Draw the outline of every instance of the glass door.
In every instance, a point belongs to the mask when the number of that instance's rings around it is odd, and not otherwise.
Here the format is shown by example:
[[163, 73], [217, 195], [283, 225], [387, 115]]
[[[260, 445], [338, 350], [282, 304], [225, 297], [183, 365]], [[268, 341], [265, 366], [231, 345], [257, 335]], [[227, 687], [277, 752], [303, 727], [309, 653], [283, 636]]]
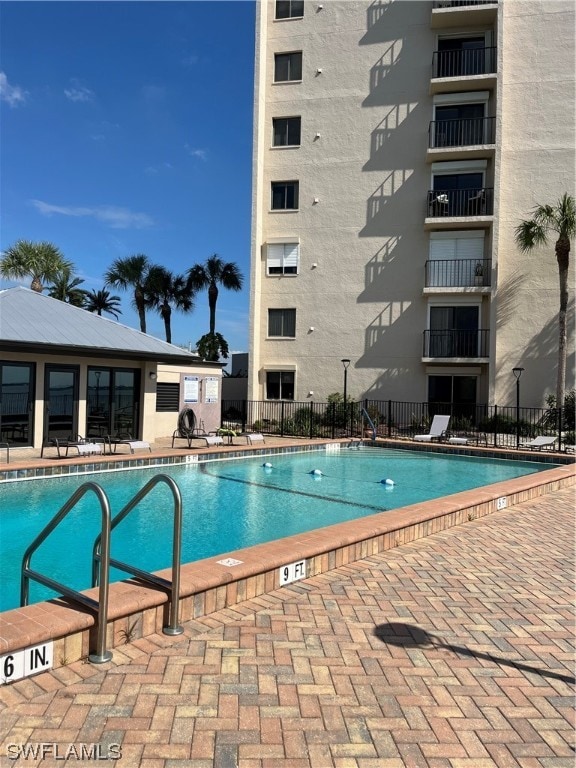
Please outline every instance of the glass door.
[[35, 373], [34, 364], [5, 362], [0, 364], [0, 441], [15, 446], [27, 446], [32, 444], [33, 427], [32, 420], [34, 399]]
[[76, 438], [78, 427], [78, 383], [79, 371], [78, 367], [66, 366], [46, 366], [45, 373], [45, 406], [44, 441], [54, 438], [64, 439], [71, 438]]

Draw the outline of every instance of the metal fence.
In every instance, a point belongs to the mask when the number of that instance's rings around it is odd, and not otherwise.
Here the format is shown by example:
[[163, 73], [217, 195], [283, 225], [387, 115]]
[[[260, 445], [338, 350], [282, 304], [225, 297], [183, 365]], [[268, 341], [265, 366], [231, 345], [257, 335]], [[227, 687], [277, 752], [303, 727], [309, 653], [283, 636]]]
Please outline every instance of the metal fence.
[[449, 436], [466, 438], [470, 443], [501, 448], [518, 448], [538, 436], [546, 435], [557, 438], [556, 448], [576, 444], [573, 409], [539, 408], [458, 403], [440, 403], [367, 400], [345, 403], [273, 401], [227, 400], [222, 402], [222, 427], [239, 431], [253, 431], [271, 435], [284, 436], [337, 438], [342, 437], [367, 437], [412, 438], [417, 434], [426, 434], [436, 413], [451, 415]]

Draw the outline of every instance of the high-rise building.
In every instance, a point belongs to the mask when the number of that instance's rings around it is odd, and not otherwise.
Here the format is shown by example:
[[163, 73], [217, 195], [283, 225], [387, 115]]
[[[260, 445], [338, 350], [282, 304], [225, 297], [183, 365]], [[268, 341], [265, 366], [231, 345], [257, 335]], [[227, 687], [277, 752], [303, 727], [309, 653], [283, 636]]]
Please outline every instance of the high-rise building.
[[[573, 0], [430, 0], [426, 2], [403, 0], [262, 0], [257, 3], [249, 399], [325, 400], [329, 393], [342, 392], [343, 359], [349, 359], [348, 393], [355, 398], [464, 403], [510, 403], [514, 390], [513, 367], [523, 367], [523, 404], [538, 406], [555, 390], [558, 349], [559, 280], [553, 242], [526, 255], [518, 250], [513, 236], [517, 225], [537, 204], [554, 203], [566, 192], [575, 192], [575, 5]], [[571, 273], [567, 387], [574, 386], [574, 280]]]

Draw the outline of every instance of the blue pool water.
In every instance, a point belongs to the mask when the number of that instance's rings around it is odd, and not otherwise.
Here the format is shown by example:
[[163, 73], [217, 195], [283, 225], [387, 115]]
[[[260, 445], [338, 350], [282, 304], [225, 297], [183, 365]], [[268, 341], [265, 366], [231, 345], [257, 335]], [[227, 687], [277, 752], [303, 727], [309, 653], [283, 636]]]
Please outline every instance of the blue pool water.
[[[0, 484], [0, 611], [19, 606], [21, 559], [28, 545], [80, 485], [90, 480], [102, 485], [109, 499], [114, 516], [150, 478], [162, 472], [175, 478], [183, 497], [183, 533], [182, 562], [189, 562], [309, 530], [551, 468], [551, 464], [364, 448], [329, 453], [322, 451], [209, 462], [203, 464], [95, 474], [83, 477], [65, 477]], [[94, 494], [88, 494], [33, 555], [32, 568], [79, 590], [90, 588], [92, 546], [100, 527], [100, 508]], [[165, 484], [160, 484], [112, 533], [111, 556], [152, 572], [170, 566], [172, 533], [172, 495]], [[54, 592], [31, 581], [30, 603], [54, 597]], [[127, 578], [125, 573], [112, 569], [111, 580]], [[317, 468], [323, 475], [310, 474]], [[388, 478], [394, 485], [381, 483]]]

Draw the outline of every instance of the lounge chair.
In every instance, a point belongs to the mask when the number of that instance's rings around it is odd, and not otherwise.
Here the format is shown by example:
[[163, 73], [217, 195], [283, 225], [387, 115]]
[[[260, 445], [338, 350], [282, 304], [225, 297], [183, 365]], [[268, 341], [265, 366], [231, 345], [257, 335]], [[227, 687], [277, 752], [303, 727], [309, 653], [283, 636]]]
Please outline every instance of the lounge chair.
[[195, 438], [196, 418], [194, 412], [191, 408], [185, 407], [180, 412], [178, 418], [178, 425], [172, 436], [172, 448], [174, 448], [175, 441], [180, 439], [187, 441], [187, 447], [191, 449], [191, 440]]
[[554, 436], [539, 436], [526, 443], [520, 445], [521, 448], [527, 448], [533, 450], [540, 450], [544, 448], [552, 448], [556, 442], [558, 438]]
[[141, 440], [134, 439], [130, 434], [121, 433], [115, 437], [110, 437], [109, 440], [110, 449], [111, 453], [117, 453], [117, 447], [121, 445], [128, 445], [131, 454], [134, 454], [135, 450], [143, 449], [147, 449], [151, 452], [152, 450], [149, 442]]
[[205, 440], [207, 447], [211, 446], [215, 446], [224, 445], [224, 440], [222, 436], [213, 434], [196, 434], [193, 439], [198, 439]]
[[240, 433], [236, 435], [236, 437], [245, 438], [247, 444], [251, 445], [255, 443], [260, 443], [258, 442], [264, 443], [265, 441], [263, 434], [259, 433], [249, 433], [243, 432], [245, 433]]
[[70, 437], [65, 439], [59, 438], [51, 438], [42, 445], [41, 452], [42, 459], [45, 447], [56, 447], [58, 458], [62, 458], [62, 452], [65, 449], [64, 457], [68, 457], [69, 448], [75, 448], [79, 455], [102, 454], [104, 451], [104, 445], [101, 443], [96, 443], [79, 435], [76, 437]]
[[439, 440], [446, 437], [451, 416], [447, 415], [436, 415], [434, 417], [428, 434], [415, 435], [413, 438], [415, 441], [428, 442], [435, 440]]

